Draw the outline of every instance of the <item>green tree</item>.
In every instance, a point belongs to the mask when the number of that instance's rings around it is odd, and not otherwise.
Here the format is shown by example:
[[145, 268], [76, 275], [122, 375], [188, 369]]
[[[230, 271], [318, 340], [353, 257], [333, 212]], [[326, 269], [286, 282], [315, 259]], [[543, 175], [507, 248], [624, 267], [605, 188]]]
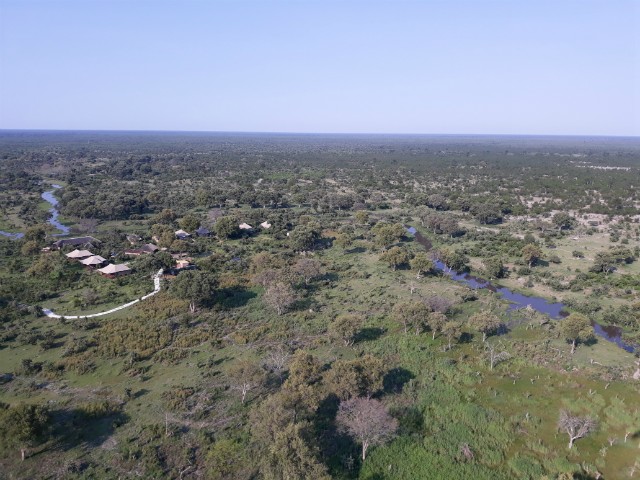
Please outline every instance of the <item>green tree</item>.
[[576, 223], [575, 219], [567, 213], [563, 212], [559, 212], [553, 216], [552, 221], [556, 226], [560, 230], [566, 229], [570, 229], [574, 227]]
[[427, 318], [427, 322], [432, 332], [432, 339], [435, 339], [437, 333], [442, 331], [444, 327], [448, 320], [445, 314], [440, 312], [431, 312]]
[[470, 324], [483, 335], [482, 341], [485, 342], [488, 335], [496, 333], [499, 329], [502, 323], [498, 317], [494, 315], [489, 311], [483, 310], [472, 315], [469, 319]]
[[237, 221], [234, 217], [226, 216], [217, 219], [217, 220], [214, 226], [214, 230], [217, 236], [221, 239], [227, 239], [236, 236], [239, 232], [239, 227]]
[[353, 360], [338, 360], [333, 363], [330, 370], [326, 374], [324, 380], [326, 386], [331, 392], [336, 394], [341, 400], [345, 400], [356, 397], [364, 397], [369, 398], [377, 392], [381, 390], [383, 386], [383, 378], [386, 370], [384, 362], [378, 358], [368, 354]]
[[394, 272], [399, 265], [406, 264], [409, 260], [409, 255], [407, 251], [403, 248], [399, 247], [393, 247], [381, 254], [380, 259], [382, 261], [389, 264], [392, 268]]
[[292, 248], [296, 251], [308, 251], [314, 249], [321, 236], [319, 225], [314, 222], [304, 225], [299, 225], [295, 227], [289, 236]]
[[265, 458], [261, 472], [266, 480], [329, 480], [332, 478], [327, 473], [326, 467], [318, 460], [318, 452], [312, 447], [313, 443], [310, 425], [306, 422], [290, 424], [276, 434], [273, 442], [268, 449], [268, 454]]
[[542, 251], [537, 245], [533, 244], [528, 244], [523, 247], [521, 251], [523, 260], [527, 263], [529, 267], [531, 267], [536, 264], [538, 260], [542, 257]]
[[506, 271], [504, 265], [501, 258], [497, 257], [490, 257], [484, 261], [484, 266], [485, 274], [490, 278], [504, 278]]
[[589, 319], [583, 315], [578, 313], [571, 313], [569, 316], [559, 321], [559, 327], [561, 335], [572, 345], [571, 350], [571, 354], [574, 354], [577, 344], [581, 342], [586, 342], [594, 338], [594, 331]]
[[329, 331], [332, 336], [338, 338], [343, 341], [345, 346], [351, 346], [355, 343], [355, 339], [363, 324], [363, 320], [361, 316], [353, 314], [344, 314], [337, 317], [329, 326]]
[[427, 323], [428, 318], [430, 314], [430, 309], [422, 302], [417, 301], [413, 302], [400, 302], [395, 305], [392, 311], [392, 318], [403, 325], [405, 335], [409, 329], [414, 329], [416, 334], [419, 334], [421, 330]]
[[416, 271], [416, 276], [418, 279], [421, 278], [422, 274], [430, 271], [434, 269], [434, 264], [427, 254], [423, 252], [419, 252], [411, 259], [410, 264], [411, 268]]
[[179, 226], [186, 231], [192, 233], [200, 226], [200, 219], [192, 214], [188, 214], [179, 220]]
[[172, 282], [169, 289], [170, 293], [177, 298], [189, 300], [189, 308], [191, 313], [195, 313], [196, 307], [212, 297], [216, 284], [215, 279], [211, 273], [194, 270], [188, 270], [180, 273]]
[[452, 349], [452, 343], [460, 338], [462, 334], [462, 329], [459, 323], [452, 321], [448, 321], [443, 325], [442, 330], [443, 335], [447, 338], [448, 344], [448, 349]]
[[0, 410], [0, 429], [1, 437], [12, 446], [19, 449], [21, 454], [21, 458], [24, 462], [28, 448], [36, 445], [45, 439], [49, 432], [51, 421], [48, 407], [40, 405], [33, 405], [21, 404], [17, 406], [4, 409], [4, 411]]

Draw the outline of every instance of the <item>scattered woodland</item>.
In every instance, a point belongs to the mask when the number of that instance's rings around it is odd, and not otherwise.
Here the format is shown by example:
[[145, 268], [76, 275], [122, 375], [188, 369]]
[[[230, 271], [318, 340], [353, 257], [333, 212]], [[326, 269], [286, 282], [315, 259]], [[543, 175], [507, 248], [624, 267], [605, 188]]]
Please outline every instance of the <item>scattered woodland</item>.
[[[640, 194], [640, 141], [632, 138], [471, 136], [408, 136], [0, 131], [0, 231], [25, 234], [21, 239], [0, 237], [0, 478], [61, 478], [300, 479], [607, 479], [640, 478]], [[50, 249], [58, 233], [48, 222], [50, 205], [40, 198], [55, 183], [60, 222], [71, 227], [70, 236], [89, 235], [100, 240], [91, 253], [131, 267], [132, 274], [112, 279], [101, 276], [64, 256], [74, 248]], [[495, 288], [474, 288], [445, 274], [462, 271], [515, 292], [564, 305], [562, 318], [552, 318], [534, 307], [513, 308]], [[162, 268], [166, 272], [160, 293], [110, 316], [83, 318], [139, 298], [153, 289], [152, 275]], [[128, 258], [125, 250], [152, 242], [160, 251]], [[193, 268], [175, 271], [175, 258], [188, 258]], [[45, 307], [64, 316], [58, 319], [42, 315]], [[180, 228], [192, 236], [177, 238]]]

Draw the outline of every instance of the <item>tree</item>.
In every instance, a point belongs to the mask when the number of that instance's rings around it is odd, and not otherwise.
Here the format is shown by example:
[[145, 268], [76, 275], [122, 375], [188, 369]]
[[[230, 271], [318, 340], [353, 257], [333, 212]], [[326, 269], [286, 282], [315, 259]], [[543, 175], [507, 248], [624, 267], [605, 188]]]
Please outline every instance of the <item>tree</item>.
[[568, 317], [559, 321], [559, 326], [561, 334], [572, 345], [571, 350], [571, 354], [574, 354], [576, 347], [579, 342], [586, 342], [593, 339], [594, 333], [593, 328], [589, 319], [583, 315], [578, 313], [571, 313]]
[[327, 474], [326, 468], [318, 459], [318, 452], [312, 446], [311, 425], [307, 422], [289, 424], [281, 430], [276, 433], [273, 443], [269, 446], [267, 455], [261, 472], [266, 480], [330, 480], [331, 477]]
[[8, 408], [3, 411], [0, 409], [0, 429], [1, 437], [20, 450], [22, 460], [24, 462], [28, 448], [35, 445], [44, 439], [49, 431], [51, 420], [48, 407], [40, 405], [33, 405], [21, 404], [17, 406]]
[[496, 343], [485, 342], [485, 353], [490, 365], [490, 371], [498, 364], [509, 359], [511, 355], [506, 351], [501, 349], [503, 348], [501, 343], [494, 344]]
[[442, 329], [442, 333], [446, 336], [448, 343], [447, 349], [451, 349], [453, 341], [457, 341], [462, 334], [462, 330], [460, 325], [456, 322], [452, 321], [449, 321], [443, 325]]
[[432, 261], [427, 254], [423, 252], [419, 252], [411, 259], [410, 264], [411, 268], [416, 271], [416, 277], [417, 279], [421, 278], [423, 272], [428, 272], [434, 269], [434, 265]]
[[505, 276], [506, 270], [503, 263], [501, 258], [497, 257], [490, 257], [484, 261], [484, 266], [485, 274], [490, 278], [502, 278]]
[[269, 371], [278, 375], [281, 382], [282, 382], [284, 370], [291, 357], [290, 350], [283, 345], [279, 345], [268, 352], [262, 362], [263, 366]]
[[432, 339], [435, 339], [437, 332], [441, 332], [448, 320], [444, 313], [438, 312], [431, 312], [427, 318], [427, 322], [432, 332]]
[[363, 324], [363, 320], [361, 316], [353, 314], [344, 314], [337, 317], [329, 326], [329, 331], [331, 335], [338, 338], [343, 341], [345, 346], [351, 346], [355, 343], [355, 339]]
[[556, 226], [560, 230], [566, 229], [570, 229], [574, 227], [576, 223], [575, 219], [567, 213], [563, 212], [558, 212], [553, 216], [552, 221]]
[[595, 256], [594, 260], [594, 264], [591, 268], [592, 271], [605, 273], [607, 275], [615, 270], [616, 260], [614, 256], [609, 252], [598, 252]]
[[359, 225], [364, 225], [368, 224], [369, 220], [369, 213], [364, 210], [360, 210], [355, 212], [354, 217], [356, 221]]
[[502, 324], [499, 318], [488, 311], [480, 311], [471, 316], [469, 319], [470, 324], [483, 335], [483, 344], [486, 340], [487, 336], [496, 333]]
[[537, 245], [533, 244], [528, 244], [523, 247], [521, 251], [523, 260], [527, 263], [530, 268], [542, 257], [542, 251]]
[[199, 218], [192, 214], [188, 214], [179, 220], [179, 226], [183, 229], [188, 232], [194, 232], [200, 226], [200, 222]]
[[362, 446], [362, 459], [364, 462], [369, 447], [386, 443], [393, 437], [398, 426], [398, 421], [390, 416], [386, 408], [379, 400], [362, 398], [354, 398], [340, 403], [336, 420], [341, 430], [347, 433], [359, 442]]
[[241, 403], [244, 403], [248, 392], [260, 386], [264, 380], [264, 371], [254, 362], [247, 360], [241, 360], [233, 363], [228, 372], [229, 384], [232, 389], [237, 390], [241, 393]]
[[39, 224], [41, 225], [35, 225], [27, 228], [24, 234], [24, 240], [28, 242], [35, 242], [38, 247], [44, 246], [46, 239], [46, 234], [49, 227], [46, 225]]
[[341, 400], [345, 400], [355, 397], [364, 397], [369, 398], [383, 387], [383, 379], [385, 372], [385, 365], [382, 360], [368, 354], [350, 361], [344, 360], [339, 360], [334, 362], [325, 377], [325, 382], [329, 390], [337, 395]]
[[568, 448], [571, 449], [575, 441], [576, 440], [584, 437], [597, 429], [597, 423], [592, 417], [582, 417], [576, 416], [565, 410], [561, 410], [558, 423], [558, 428], [566, 433], [569, 437], [569, 441]]
[[189, 300], [189, 308], [191, 313], [195, 312], [197, 306], [201, 304], [213, 295], [216, 282], [212, 274], [195, 270], [187, 270], [179, 274], [172, 282], [168, 291], [176, 297]]
[[375, 236], [375, 240], [374, 238], [375, 245], [382, 249], [383, 251], [387, 249], [390, 245], [394, 244], [398, 239], [390, 225], [382, 225], [381, 227], [374, 230]]
[[304, 251], [313, 250], [316, 244], [321, 238], [320, 226], [315, 222], [311, 222], [306, 224], [296, 226], [289, 236], [292, 248], [296, 251]]
[[309, 416], [314, 413], [319, 404], [321, 396], [322, 366], [318, 360], [312, 355], [302, 350], [298, 350], [294, 354], [289, 364], [289, 373], [280, 392], [283, 406], [293, 412], [293, 421], [298, 421], [299, 415], [305, 413]]
[[467, 264], [469, 260], [464, 254], [456, 250], [448, 249], [442, 249], [440, 252], [440, 259], [449, 269], [454, 271], [459, 272], [467, 270]]
[[230, 238], [236, 236], [239, 232], [239, 227], [237, 221], [234, 217], [228, 216], [225, 216], [218, 218], [214, 226], [214, 230], [217, 236], [221, 239], [225, 239]]
[[393, 247], [386, 251], [380, 256], [380, 260], [387, 263], [392, 267], [395, 272], [397, 266], [407, 263], [409, 260], [409, 256], [406, 250], [400, 247]]
[[321, 275], [322, 273], [322, 268], [321, 264], [318, 260], [306, 258], [301, 258], [303, 259], [299, 259], [293, 267], [293, 272], [301, 277], [307, 286], [311, 280]]
[[407, 333], [409, 328], [415, 329], [416, 335], [420, 332], [421, 328], [425, 325], [430, 314], [429, 308], [422, 302], [417, 301], [415, 302], [400, 302], [395, 305], [392, 311], [392, 318], [403, 325], [405, 334]]
[[297, 299], [297, 297], [294, 290], [290, 284], [281, 282], [275, 282], [267, 287], [264, 293], [263, 298], [266, 304], [270, 307], [276, 310], [277, 314], [281, 315], [290, 307], [294, 304]]

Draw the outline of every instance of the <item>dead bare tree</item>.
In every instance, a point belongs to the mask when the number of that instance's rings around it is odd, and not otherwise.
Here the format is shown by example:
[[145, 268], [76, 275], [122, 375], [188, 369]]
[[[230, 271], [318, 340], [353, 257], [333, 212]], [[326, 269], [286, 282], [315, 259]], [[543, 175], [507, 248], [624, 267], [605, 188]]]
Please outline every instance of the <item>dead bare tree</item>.
[[363, 398], [353, 398], [341, 403], [339, 409], [336, 419], [340, 428], [358, 441], [362, 446], [362, 461], [366, 459], [367, 450], [370, 446], [383, 444], [393, 437], [398, 426], [398, 421], [390, 416], [386, 408], [379, 400]]
[[590, 417], [580, 417], [572, 414], [565, 410], [561, 410], [558, 423], [558, 428], [566, 433], [569, 437], [569, 441], [568, 448], [571, 449], [575, 441], [576, 440], [584, 437], [595, 430], [597, 427], [597, 421]]
[[489, 362], [491, 371], [494, 367], [500, 363], [509, 359], [510, 355], [507, 351], [503, 350], [503, 346], [501, 342], [494, 344], [487, 342], [485, 344], [485, 351], [486, 357]]
[[283, 345], [279, 345], [267, 353], [262, 362], [263, 366], [269, 371], [277, 375], [282, 383], [284, 370], [291, 356], [289, 349]]

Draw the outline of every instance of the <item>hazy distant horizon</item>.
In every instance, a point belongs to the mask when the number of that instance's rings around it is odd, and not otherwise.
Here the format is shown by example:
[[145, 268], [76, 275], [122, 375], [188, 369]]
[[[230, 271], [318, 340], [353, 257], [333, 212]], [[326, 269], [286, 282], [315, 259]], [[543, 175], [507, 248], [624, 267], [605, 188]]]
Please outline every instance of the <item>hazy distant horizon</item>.
[[556, 134], [500, 133], [433, 133], [399, 132], [395, 133], [389, 132], [328, 132], [284, 131], [236, 131], [214, 130], [164, 130], [142, 129], [138, 130], [130, 129], [67, 129], [45, 128], [0, 128], [0, 133], [18, 133], [23, 132], [28, 133], [32, 132], [37, 133], [111, 133], [154, 134], [183, 134], [246, 135], [273, 135], [346, 136], [374, 136], [382, 137], [386, 136], [445, 137], [516, 137], [567, 138], [589, 138], [640, 139], [640, 135], [617, 135], [595, 134]]

